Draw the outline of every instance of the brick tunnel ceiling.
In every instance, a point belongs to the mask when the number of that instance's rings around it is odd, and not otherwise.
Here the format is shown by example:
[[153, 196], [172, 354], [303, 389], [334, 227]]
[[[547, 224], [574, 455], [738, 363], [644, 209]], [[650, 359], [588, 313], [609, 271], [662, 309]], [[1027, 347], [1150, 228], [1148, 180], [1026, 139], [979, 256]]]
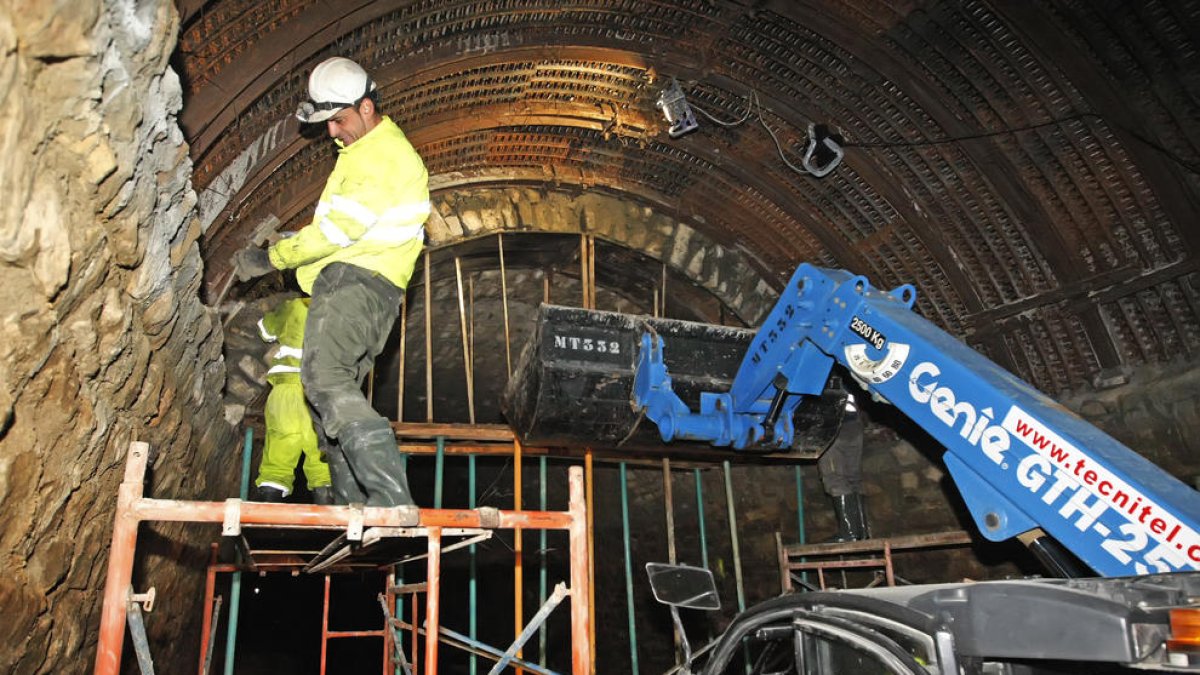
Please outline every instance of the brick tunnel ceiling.
[[[1200, 33], [1200, 2], [1182, 0], [1018, 2], [951, 2], [631, 0], [428, 0], [416, 2], [321, 2], [317, 0], [179, 0], [181, 36], [175, 62], [186, 90], [182, 123], [191, 147], [211, 293], [229, 275], [228, 258], [270, 214], [293, 230], [305, 224], [334, 159], [332, 144], [291, 119], [312, 66], [331, 55], [350, 56], [372, 71], [382, 90], [382, 108], [404, 127], [430, 168], [437, 221], [451, 220], [465, 195], [527, 201], [535, 197], [603, 195], [680, 227], [747, 263], [749, 271], [777, 290], [801, 260], [866, 274], [877, 286], [917, 285], [919, 312], [1046, 391], [1063, 392], [1138, 366], [1190, 358], [1200, 345], [1196, 251], [1200, 248], [1200, 62], [1193, 39]], [[674, 76], [693, 104], [726, 121], [743, 116], [748, 94], [757, 91], [762, 116], [730, 128], [706, 122], [697, 132], [672, 141], [653, 100]], [[795, 164], [811, 121], [833, 126], [847, 142], [845, 160], [824, 179], [798, 175], [783, 163], [764, 125], [774, 129]], [[463, 222], [429, 229], [438, 245], [484, 233]], [[666, 256], [673, 271], [688, 276], [685, 262], [645, 244], [645, 256], [625, 257], [649, 268]], [[538, 221], [504, 226], [538, 231]], [[646, 272], [609, 278], [654, 279]]]

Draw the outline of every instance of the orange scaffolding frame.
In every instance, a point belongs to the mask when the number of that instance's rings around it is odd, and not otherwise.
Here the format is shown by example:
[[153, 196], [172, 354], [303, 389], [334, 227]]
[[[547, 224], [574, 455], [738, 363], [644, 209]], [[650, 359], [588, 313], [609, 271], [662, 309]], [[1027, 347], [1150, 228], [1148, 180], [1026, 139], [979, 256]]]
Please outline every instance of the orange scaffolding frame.
[[153, 499], [142, 496], [150, 448], [145, 442], [132, 442], [127, 454], [125, 475], [119, 490], [105, 587], [94, 675], [119, 675], [128, 605], [133, 594], [132, 577], [139, 524], [143, 521], [223, 523], [223, 534], [236, 534], [243, 525], [269, 525], [297, 527], [345, 528], [349, 539], [358, 539], [364, 527], [422, 527], [428, 531], [425, 675], [437, 674], [441, 548], [442, 528], [517, 529], [544, 529], [567, 530], [569, 538], [572, 653], [572, 675], [589, 675], [592, 658], [590, 642], [589, 553], [587, 535], [587, 508], [582, 467], [569, 468], [569, 505], [567, 511], [510, 511], [490, 509], [419, 509], [412, 507], [367, 507], [245, 502], [239, 499], [214, 502]]

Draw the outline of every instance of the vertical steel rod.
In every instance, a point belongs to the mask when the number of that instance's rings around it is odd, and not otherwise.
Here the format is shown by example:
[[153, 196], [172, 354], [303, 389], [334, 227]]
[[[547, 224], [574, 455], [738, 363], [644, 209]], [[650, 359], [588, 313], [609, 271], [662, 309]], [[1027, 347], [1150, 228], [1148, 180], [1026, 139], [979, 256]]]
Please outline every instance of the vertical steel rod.
[[412, 623], [411, 627], [412, 643], [410, 652], [412, 664], [412, 672], [415, 674], [420, 672], [419, 665], [420, 650], [419, 639], [419, 595], [415, 592], [411, 594], [412, 604]]
[[785, 594], [791, 592], [792, 587], [790, 570], [788, 564], [788, 559], [786, 551], [782, 542], [782, 537], [780, 531], [775, 531], [777, 561], [779, 566], [780, 578], [780, 587], [781, 593]]
[[627, 470], [625, 462], [620, 462], [619, 467], [620, 487], [625, 575], [626, 603], [628, 627], [630, 638], [630, 652], [631, 674], [639, 675], [638, 655], [632, 575], [632, 566], [629, 515]]
[[433, 395], [432, 346], [431, 311], [431, 288], [432, 284], [430, 268], [430, 253], [427, 248], [424, 258], [424, 312], [426, 392], [426, 422], [434, 422]]
[[699, 469], [693, 469], [695, 481], [699, 532], [702, 561], [702, 565], [705, 569], [709, 569], [709, 563], [707, 547], [705, 515], [705, 505], [703, 497], [703, 490], [702, 486], [701, 473]]
[[[730, 461], [723, 461], [723, 469], [732, 549], [739, 613], [745, 612], [745, 597], [736, 520], [736, 516], [731, 477]], [[750, 673], [750, 659], [748, 646], [743, 643], [743, 653], [745, 664], [745, 672]]]
[[664, 318], [666, 317], [667, 279], [667, 264], [665, 260], [662, 262], [661, 277], [661, 290], [660, 295], [661, 301], [660, 316]]
[[510, 332], [508, 299], [506, 279], [506, 271], [503, 240], [503, 232], [497, 234], [501, 280], [502, 302], [502, 310], [505, 345], [506, 367], [506, 372], [511, 374], [512, 369]]
[[142, 497], [144, 476], [149, 454], [149, 445], [143, 442], [132, 442], [127, 452], [126, 468], [123, 482], [119, 486], [113, 533], [109, 551], [109, 559], [94, 673], [98, 675], [118, 675], [124, 640], [128, 594], [131, 584], [138, 525], [138, 520], [131, 512], [131, 505]]
[[320, 669], [320, 674], [325, 675], [327, 659], [329, 636], [328, 618], [329, 610], [331, 577], [329, 574], [324, 574], [324, 589], [322, 619], [322, 639]]
[[670, 472], [670, 460], [666, 457], [662, 457], [662, 473], [664, 493], [664, 507], [665, 511], [669, 562], [673, 565], [677, 563], [677, 558], [673, 512], [673, 496]]
[[588, 246], [589, 300], [588, 309], [597, 309], [596, 267], [595, 248], [595, 235], [588, 235]]
[[403, 411], [405, 384], [406, 342], [407, 312], [409, 306], [406, 295], [402, 301], [400, 316], [400, 338], [398, 363], [398, 383], [397, 406], [396, 418], [397, 422], [403, 422]]
[[[797, 506], [798, 532], [798, 540], [800, 545], [806, 544], [806, 535], [803, 488], [802, 472], [801, 468], [798, 464], [794, 469], [796, 484]], [[808, 583], [808, 573], [805, 569], [801, 574], [802, 581]], [[802, 563], [805, 558], [801, 558]], [[790, 584], [790, 575], [789, 577], [789, 586]]]
[[[523, 611], [523, 531], [519, 526], [513, 529], [514, 545], [514, 626], [515, 637], [519, 637], [523, 631], [524, 624]], [[523, 487], [522, 462], [522, 446], [519, 440], [514, 437], [513, 446], [514, 486], [514, 511], [522, 511], [522, 491]], [[518, 650], [516, 656], [521, 659], [524, 655]], [[525, 671], [517, 667], [516, 671], [518, 675]]]
[[442, 508], [444, 477], [444, 466], [445, 436], [437, 436], [436, 441], [435, 470], [434, 503], [434, 508]]
[[471, 425], [475, 423], [474, 412], [473, 377], [470, 349], [469, 345], [463, 287], [463, 282], [460, 257], [456, 255], [454, 259], [455, 265], [459, 313], [464, 363], [464, 368], [466, 376], [466, 389], [468, 404], [469, 421]]
[[437, 662], [439, 641], [440, 597], [440, 577], [441, 537], [442, 529], [438, 527], [429, 527], [428, 533], [427, 585], [426, 634], [426, 675], [436, 675], [438, 668]]
[[[476, 640], [478, 620], [477, 613], [477, 564], [476, 545], [472, 543], [469, 547], [469, 582], [468, 590], [469, 599], [468, 634], [471, 640]], [[468, 508], [476, 509], [476, 455], [468, 455]], [[477, 656], [473, 651], [469, 658], [469, 675], [477, 675]]]
[[467, 274], [467, 291], [468, 311], [467, 315], [468, 341], [470, 358], [468, 370], [470, 377], [469, 419], [475, 420], [474, 397], [474, 385], [475, 379], [474, 366], [475, 342], [474, 319], [474, 275]]
[[588, 281], [589, 277], [588, 270], [587, 241], [587, 234], [580, 233], [580, 273], [581, 295], [581, 307], [585, 309], [589, 308], [589, 298]]
[[740, 554], [739, 542], [736, 521], [736, 514], [732, 484], [730, 463], [727, 459], [723, 464], [724, 479], [733, 558], [739, 613], [745, 611], [745, 597]]
[[[662, 457], [662, 475], [664, 494], [664, 508], [666, 519], [666, 526], [669, 563], [673, 565], [677, 563], [677, 557], [673, 511], [673, 497], [669, 458]], [[681, 648], [679, 631], [672, 631], [673, 643], [676, 655], [676, 659], [678, 662]]]
[[596, 651], [595, 644], [595, 584], [594, 555], [595, 550], [594, 531], [594, 476], [593, 453], [591, 448], [587, 448], [585, 453], [586, 495], [587, 564], [589, 593], [588, 602], [588, 640], [591, 662], [588, 667], [594, 672]]
[[571, 600], [572, 675], [591, 675], [594, 671], [594, 665], [590, 637], [592, 633], [590, 617], [591, 611], [591, 593], [589, 579], [589, 565], [590, 549], [587, 534], [587, 505], [583, 477], [577, 466], [569, 469], [569, 510], [572, 516], [569, 531]]
[[886, 582], [889, 587], [895, 586], [895, 581], [891, 545], [890, 540], [885, 539], [884, 546], [885, 572]]
[[[541, 529], [539, 533], [539, 602], [544, 604], [547, 596], [547, 530]], [[543, 455], [539, 460], [539, 509], [545, 511], [547, 507], [547, 468], [546, 459]], [[539, 665], [546, 667], [546, 627], [543, 623], [539, 631]]]

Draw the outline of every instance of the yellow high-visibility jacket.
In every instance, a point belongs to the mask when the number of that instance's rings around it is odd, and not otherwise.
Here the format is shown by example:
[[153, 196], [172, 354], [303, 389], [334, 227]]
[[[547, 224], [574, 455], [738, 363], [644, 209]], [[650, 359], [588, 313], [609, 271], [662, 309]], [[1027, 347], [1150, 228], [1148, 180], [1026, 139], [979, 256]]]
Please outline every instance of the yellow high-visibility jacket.
[[338, 158], [318, 203], [313, 221], [294, 236], [280, 241], [269, 249], [270, 263], [279, 270], [295, 268], [299, 287], [310, 294], [313, 282], [324, 267], [332, 262], [346, 262], [380, 273], [401, 289], [406, 287], [423, 245], [424, 223], [430, 212], [427, 171], [421, 159], [401, 130], [389, 117], [385, 116], [377, 126], [347, 147], [339, 144]]

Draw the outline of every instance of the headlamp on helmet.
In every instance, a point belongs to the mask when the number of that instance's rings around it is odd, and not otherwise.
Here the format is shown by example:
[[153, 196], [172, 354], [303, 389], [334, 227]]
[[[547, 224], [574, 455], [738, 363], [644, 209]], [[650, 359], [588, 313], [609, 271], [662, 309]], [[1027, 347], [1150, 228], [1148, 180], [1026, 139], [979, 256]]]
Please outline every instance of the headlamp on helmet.
[[309, 100], [300, 103], [296, 112], [297, 119], [304, 123], [317, 123], [327, 121], [339, 110], [355, 106], [377, 88], [364, 69], [352, 60], [342, 57], [333, 57], [320, 63], [310, 75], [308, 83]]

